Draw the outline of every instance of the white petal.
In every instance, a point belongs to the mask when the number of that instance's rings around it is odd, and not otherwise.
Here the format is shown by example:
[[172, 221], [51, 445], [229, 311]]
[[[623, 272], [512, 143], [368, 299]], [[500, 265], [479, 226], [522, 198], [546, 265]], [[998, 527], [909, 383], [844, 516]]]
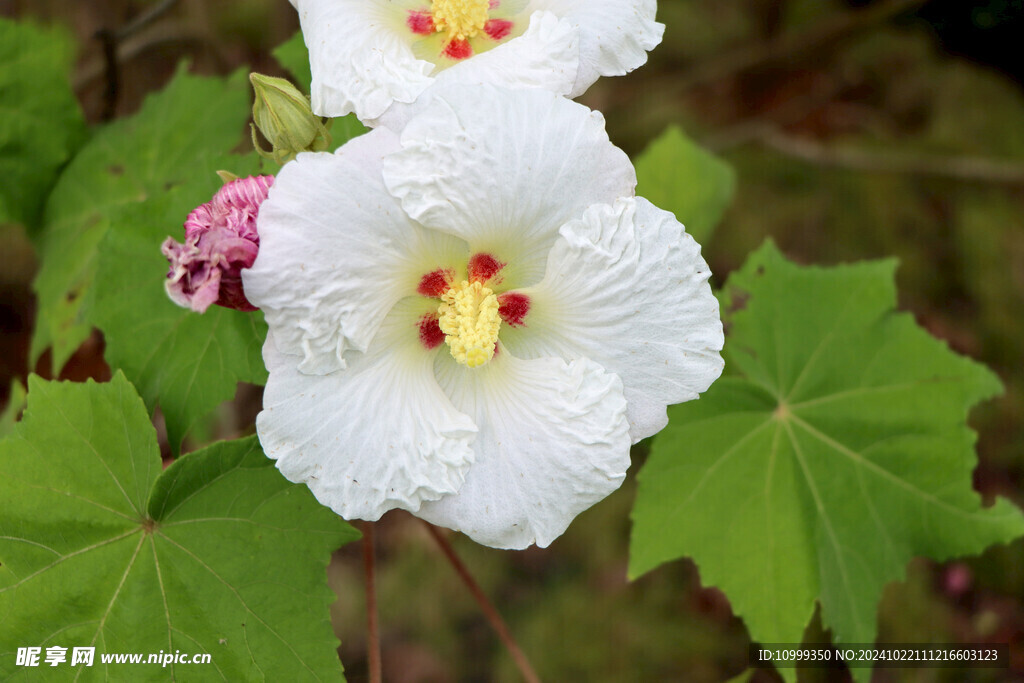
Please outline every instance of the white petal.
[[[578, 30], [565, 20], [560, 20], [549, 12], [536, 12], [530, 17], [528, 28], [524, 34], [483, 53], [476, 55], [438, 73], [435, 79], [436, 86], [441, 88], [453, 84], [485, 85], [491, 84], [509, 88], [539, 88], [563, 95], [570, 94], [576, 80], [579, 62]], [[430, 100], [437, 88], [430, 88], [413, 104], [396, 103], [375, 123], [400, 131], [412, 116]]]
[[655, 22], [656, 0], [532, 0], [527, 11], [548, 10], [567, 20], [579, 30], [580, 66], [570, 97], [578, 97], [600, 76], [614, 76], [623, 75], [643, 65], [647, 59], [647, 53], [661, 42], [665, 25]]
[[622, 377], [633, 441], [655, 434], [667, 424], [666, 405], [698, 398], [722, 372], [723, 331], [717, 302], [707, 281], [711, 271], [700, 254], [700, 247], [671, 213], [656, 208], [643, 198], [629, 199], [592, 207], [578, 220], [564, 226], [549, 258], [546, 277], [534, 287], [522, 291], [532, 300], [524, 328], [502, 328], [502, 341], [514, 353], [523, 357], [557, 356], [568, 359], [586, 356]]
[[304, 372], [321, 374], [345, 367], [344, 353], [350, 348], [365, 351], [389, 309], [403, 297], [414, 293], [420, 276], [453, 259], [465, 261], [465, 246], [447, 235], [431, 232], [411, 221], [385, 189], [380, 176], [381, 155], [397, 145], [397, 138], [387, 129], [379, 129], [346, 143], [337, 153], [302, 154], [282, 168], [260, 210], [257, 224], [261, 248], [252, 268], [242, 272], [246, 297], [263, 311], [282, 352], [303, 357], [298, 369]]
[[[318, 500], [346, 519], [376, 520], [389, 509], [400, 508], [416, 512], [423, 501], [434, 500], [458, 490], [475, 456], [471, 447], [477, 429], [470, 418], [453, 407], [434, 379], [433, 361], [436, 354], [417, 348], [415, 324], [404, 315], [391, 315], [375, 341], [371, 354], [349, 353], [347, 369], [320, 376], [304, 374], [297, 368], [299, 358], [281, 353], [274, 344], [273, 332], [264, 344], [264, 358], [270, 373], [264, 396], [264, 409], [257, 418], [257, 431], [264, 450], [288, 480], [307, 484]], [[405, 319], [406, 325], [391, 322]]]
[[415, 58], [410, 47], [411, 37], [403, 32], [402, 4], [384, 0], [291, 0], [298, 10], [302, 29], [309, 50], [312, 75], [311, 100], [313, 111], [322, 116], [341, 116], [354, 111], [360, 120], [367, 121], [378, 118], [394, 101], [411, 102], [430, 85], [434, 64]]
[[561, 225], [579, 216], [593, 203], [613, 203], [617, 198], [634, 194], [635, 172], [627, 156], [609, 141], [601, 114], [549, 92], [538, 90], [510, 90], [491, 87], [449, 87], [438, 90], [420, 113], [411, 120], [401, 135], [401, 151], [388, 156], [384, 163], [384, 183], [412, 217], [427, 226], [459, 236], [469, 243], [471, 251], [490, 251], [521, 269], [523, 282], [535, 281], [542, 276], [546, 257]]
[[439, 380], [458, 408], [474, 417], [480, 431], [474, 446], [476, 458], [459, 493], [423, 505], [417, 514], [429, 522], [461, 531], [479, 543], [494, 547], [520, 549], [534, 543], [544, 548], [562, 533], [574, 517], [618, 488], [630, 463], [628, 429], [620, 379], [585, 358], [566, 363], [553, 357], [524, 361], [502, 351], [487, 365], [470, 370], [441, 355], [436, 365]]

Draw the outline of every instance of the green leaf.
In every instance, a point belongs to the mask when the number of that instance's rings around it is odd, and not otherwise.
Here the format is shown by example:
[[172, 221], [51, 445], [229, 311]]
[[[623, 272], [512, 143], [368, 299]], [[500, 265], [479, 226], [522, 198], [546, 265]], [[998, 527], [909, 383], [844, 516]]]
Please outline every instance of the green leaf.
[[701, 244], [705, 244], [731, 201], [735, 187], [734, 172], [728, 164], [698, 146], [685, 136], [679, 128], [672, 126], [652, 142], [636, 160], [637, 193], [661, 208], [673, 212], [689, 233]]
[[358, 119], [354, 113], [345, 116], [331, 119], [332, 124], [329, 130], [332, 137], [333, 145], [335, 150], [351, 139], [363, 134], [369, 130]]
[[[290, 39], [273, 50], [273, 54], [276, 59], [291, 75], [296, 82], [305, 93], [310, 92], [312, 78], [308, 51], [302, 34], [299, 30]], [[335, 149], [349, 140], [367, 132], [367, 128], [357, 119], [354, 113], [345, 116], [332, 119], [330, 131]]]
[[[53, 679], [112, 680], [339, 680], [341, 669], [328, 616], [332, 594], [326, 586], [325, 569], [332, 549], [358, 536], [354, 530], [316, 502], [306, 487], [287, 483], [261, 451], [255, 438], [220, 443], [185, 456], [163, 471], [155, 435], [143, 404], [121, 373], [108, 384], [47, 382], [30, 377], [28, 409], [14, 436], [0, 442], [0, 497], [5, 502], [0, 531], [0, 678], [29, 681], [40, 670], [15, 666], [14, 647], [68, 647], [68, 662], [46, 671]], [[210, 665], [103, 665], [101, 654], [175, 652], [212, 654]], [[71, 647], [96, 647], [94, 666], [70, 666]]]
[[53, 369], [57, 372], [90, 332], [91, 327], [82, 317], [82, 303], [95, 275], [97, 248], [109, 227], [116, 208], [143, 203], [193, 179], [213, 174], [222, 156], [238, 144], [250, 111], [248, 82], [241, 71], [229, 79], [193, 77], [181, 70], [163, 92], [148, 97], [139, 113], [101, 128], [64, 171], [47, 203], [44, 219], [45, 230], [41, 247], [41, 268], [33, 285], [38, 297], [38, 316], [30, 353], [33, 364], [47, 347], [53, 346]]
[[885, 261], [826, 268], [800, 267], [787, 262], [770, 242], [729, 279], [725, 292], [729, 331], [724, 356], [733, 376], [720, 379], [699, 401], [670, 408], [670, 425], [657, 437], [649, 460], [640, 473], [631, 544], [630, 574], [635, 577], [685, 554], [698, 563], [704, 583], [721, 587], [757, 642], [797, 643], [819, 600], [823, 623], [842, 642], [873, 642], [876, 632], [876, 607], [886, 582], [902, 579], [909, 558], [919, 554], [939, 560], [974, 553], [1024, 534], [1024, 515], [1004, 499], [985, 509], [971, 486], [975, 435], [964, 423], [970, 406], [999, 392], [1001, 383], [987, 368], [955, 354], [916, 325], [911, 316], [895, 312], [894, 261]]
[[0, 222], [15, 222], [31, 227], [38, 223], [44, 199], [55, 182], [59, 170], [85, 138], [85, 126], [81, 111], [68, 79], [74, 54], [72, 39], [62, 30], [44, 28], [0, 18], [0, 175], [4, 180], [0, 185]]
[[[100, 245], [94, 284], [85, 308], [85, 318], [103, 331], [106, 344], [105, 357], [110, 365], [126, 372], [151, 410], [159, 403], [165, 419], [169, 443], [176, 454], [185, 435], [199, 418], [235, 394], [238, 381], [265, 383], [267, 374], [260, 353], [267, 329], [260, 313], [245, 313], [214, 306], [201, 315], [173, 304], [163, 288], [169, 266], [159, 247], [169, 234], [182, 242], [181, 223], [190, 210], [210, 199], [222, 183], [212, 171], [199, 174], [181, 186], [141, 204], [131, 204], [110, 213], [109, 227]], [[245, 158], [226, 156], [212, 165], [245, 175], [258, 173], [255, 154]]]

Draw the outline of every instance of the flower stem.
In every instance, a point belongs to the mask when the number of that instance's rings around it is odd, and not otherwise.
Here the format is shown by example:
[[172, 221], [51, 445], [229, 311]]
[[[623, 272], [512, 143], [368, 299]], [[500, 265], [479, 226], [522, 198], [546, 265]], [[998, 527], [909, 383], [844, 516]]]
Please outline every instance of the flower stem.
[[373, 524], [368, 522], [361, 525], [362, 536], [362, 550], [366, 589], [366, 601], [368, 632], [367, 650], [368, 664], [368, 675], [370, 683], [382, 683], [382, 670], [377, 608], [375, 584], [375, 553]]
[[455, 552], [453, 547], [438, 528], [424, 521], [428, 530], [444, 554], [477, 602], [481, 610], [511, 656], [526, 683], [541, 683], [539, 679], [498, 612], [488, 599], [465, 565]]

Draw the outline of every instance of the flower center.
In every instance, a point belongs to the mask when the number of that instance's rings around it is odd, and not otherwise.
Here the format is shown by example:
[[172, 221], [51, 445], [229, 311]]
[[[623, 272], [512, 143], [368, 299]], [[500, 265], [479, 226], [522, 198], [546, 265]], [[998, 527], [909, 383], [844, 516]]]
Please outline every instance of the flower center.
[[439, 32], [446, 31], [448, 40], [464, 40], [475, 37], [484, 27], [488, 19], [489, 0], [432, 0], [431, 8], [435, 29]]
[[496, 296], [491, 289], [478, 282], [463, 281], [449, 288], [441, 297], [442, 302], [438, 309], [440, 330], [446, 335], [445, 342], [449, 345], [451, 354], [458, 362], [472, 368], [485, 364], [493, 357], [500, 327], [499, 304]]

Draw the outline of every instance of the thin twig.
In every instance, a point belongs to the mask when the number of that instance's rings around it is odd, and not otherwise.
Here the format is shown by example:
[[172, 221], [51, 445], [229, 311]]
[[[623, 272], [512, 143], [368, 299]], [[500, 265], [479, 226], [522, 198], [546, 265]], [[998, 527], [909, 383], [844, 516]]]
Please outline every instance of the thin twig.
[[523, 678], [528, 683], [540, 683], [540, 680], [496, 609], [488, 599], [465, 565], [458, 556], [451, 545], [438, 528], [424, 521], [428, 530], [437, 543], [444, 554], [477, 602], [481, 610], [513, 659]]
[[171, 9], [179, 0], [164, 0], [138, 16], [130, 22], [115, 32], [115, 38], [118, 42], [122, 41], [127, 37], [137, 32], [157, 19]]
[[375, 560], [374, 531], [372, 522], [361, 523], [362, 541], [362, 551], [366, 590], [366, 602], [368, 633], [367, 650], [369, 683], [382, 683], [382, 669], [378, 618], [375, 583]]
[[817, 165], [863, 171], [934, 176], [966, 181], [1018, 185], [1024, 184], [1024, 164], [996, 160], [980, 157], [878, 152], [854, 148], [828, 146], [808, 139], [789, 136], [776, 131], [767, 131], [752, 139], [768, 148], [785, 155]]
[[[169, 20], [147, 30], [116, 45], [115, 63], [120, 67], [135, 59], [145, 52], [168, 45], [181, 44], [194, 44], [210, 49], [202, 37], [179, 22]], [[83, 66], [78, 69], [72, 81], [72, 88], [76, 91], [80, 91], [88, 87], [95, 81], [105, 76], [108, 60], [101, 57], [92, 57]]]
[[104, 28], [96, 32], [95, 37], [101, 43], [104, 63], [105, 85], [101, 120], [106, 121], [112, 120], [115, 114], [120, 88], [120, 70], [118, 58], [119, 46], [124, 40], [151, 23], [167, 12], [176, 4], [178, 0], [164, 0], [157, 5], [146, 11], [124, 26], [116, 30]]
[[926, 0], [885, 0], [863, 9], [845, 12], [827, 18], [807, 29], [788, 32], [770, 41], [741, 47], [698, 63], [687, 69], [684, 76], [665, 84], [665, 90], [677, 94], [706, 83], [722, 81], [763, 64], [785, 61], [810, 50], [833, 43], [849, 35], [883, 22], [895, 16], [912, 10], [923, 4]]
[[120, 77], [117, 56], [117, 39], [114, 32], [107, 29], [102, 29], [95, 34], [95, 38], [101, 43], [103, 56], [105, 85], [103, 93], [103, 108], [100, 115], [101, 120], [105, 122], [111, 121], [115, 115], [117, 102], [120, 89]]

